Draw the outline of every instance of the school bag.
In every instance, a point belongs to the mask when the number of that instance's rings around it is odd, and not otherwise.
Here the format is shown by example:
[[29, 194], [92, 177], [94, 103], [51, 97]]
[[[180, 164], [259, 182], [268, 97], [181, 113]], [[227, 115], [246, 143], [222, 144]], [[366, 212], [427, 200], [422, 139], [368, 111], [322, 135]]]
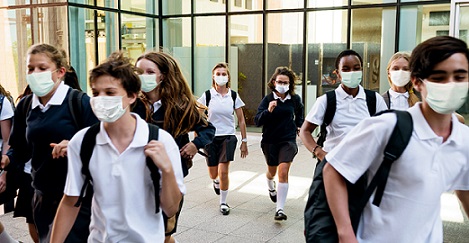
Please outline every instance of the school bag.
[[[327, 105], [324, 118], [323, 123], [320, 127], [320, 131], [317, 143], [319, 146], [323, 146], [324, 142], [326, 139], [327, 132], [326, 128], [332, 121], [334, 117], [336, 110], [336, 95], [335, 90], [332, 90], [327, 92], [326, 91]], [[366, 97], [367, 106], [370, 116], [373, 116], [376, 112], [376, 92], [370, 90], [364, 89]]]
[[[80, 156], [82, 163], [82, 168], [81, 172], [85, 177], [84, 183], [81, 189], [79, 197], [74, 207], [79, 207], [83, 200], [86, 190], [89, 194], [92, 188], [87, 188], [91, 185], [92, 187], [92, 178], [89, 169], [89, 164], [94, 148], [96, 144], [96, 137], [100, 130], [100, 123], [94, 123], [86, 132], [83, 138], [80, 151]], [[160, 203], [159, 196], [160, 185], [159, 183], [160, 179], [160, 175], [158, 167], [156, 166], [151, 158], [147, 157], [146, 160], [146, 164], [151, 173], [151, 177], [155, 191], [155, 206], [156, 208], [155, 213], [159, 212]], [[159, 131], [159, 127], [151, 123], [147, 123], [149, 128], [149, 134], [148, 141], [154, 140], [158, 140]]]
[[[205, 93], [206, 100], [205, 105], [208, 107], [210, 103], [211, 97], [211, 95], [210, 90], [206, 90]], [[233, 112], [235, 109], [235, 105], [237, 97], [237, 93], [234, 91], [230, 89], [231, 91], [231, 96], [233, 100]], [[208, 114], [208, 112], [206, 109], [206, 114]]]
[[[352, 184], [346, 181], [349, 198], [349, 209], [352, 226], [356, 234], [361, 214], [373, 192], [376, 191], [373, 201], [374, 205], [379, 207], [383, 194], [392, 163], [399, 158], [405, 149], [409, 141], [413, 131], [413, 124], [411, 114], [405, 111], [386, 110], [377, 114], [378, 115], [383, 113], [392, 112], [396, 114], [397, 118], [397, 122], [389, 139], [384, 151], [383, 161], [380, 166], [375, 175], [367, 186], [365, 173], [356, 184]], [[315, 170], [312, 184], [309, 191], [309, 196], [304, 213], [306, 242], [338, 242], [337, 229], [332, 215], [330, 211], [325, 192], [322, 173], [324, 165], [328, 162], [325, 159], [319, 162]]]

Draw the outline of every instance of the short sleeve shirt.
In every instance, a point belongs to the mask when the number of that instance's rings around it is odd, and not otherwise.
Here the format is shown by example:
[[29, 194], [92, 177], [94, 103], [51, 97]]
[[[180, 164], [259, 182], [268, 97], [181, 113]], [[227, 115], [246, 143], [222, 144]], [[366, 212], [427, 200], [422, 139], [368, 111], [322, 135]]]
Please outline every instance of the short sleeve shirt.
[[399, 93], [391, 89], [389, 90], [390, 102], [390, 109], [399, 110], [406, 110], [409, 108], [409, 104], [408, 100], [409, 94], [408, 92], [403, 93]]
[[[146, 165], [146, 158], [144, 152], [144, 147], [148, 142], [149, 129], [147, 123], [137, 115], [132, 113], [137, 120], [137, 126], [133, 140], [126, 150], [120, 154], [112, 143], [102, 124], [96, 139], [96, 144], [90, 161], [89, 168], [93, 181], [94, 194], [92, 204], [92, 217], [88, 242], [164, 242], [164, 225], [161, 211], [155, 215], [155, 203], [154, 196], [155, 190], [150, 176], [150, 172]], [[88, 130], [87, 128], [78, 132], [71, 140], [68, 147], [68, 173], [64, 193], [70, 196], [78, 196], [85, 179], [81, 171], [82, 165], [79, 153], [84, 134]], [[184, 194], [186, 189], [183, 183], [183, 175], [178, 147], [169, 133], [160, 128], [158, 141], [162, 142], [171, 161], [180, 192]]]
[[[408, 109], [412, 117], [414, 130], [409, 143], [401, 157], [393, 163], [384, 192], [380, 206], [371, 205], [374, 195], [372, 195], [364, 210], [360, 221], [357, 237], [359, 242], [443, 242], [442, 223], [440, 216], [440, 197], [443, 192], [453, 190], [469, 190], [469, 151], [466, 146], [469, 142], [469, 127], [459, 123], [455, 115], [452, 116], [452, 129], [450, 137], [445, 141], [434, 133], [424, 118], [420, 106], [421, 102]], [[327, 160], [344, 178], [353, 183], [366, 171], [369, 182], [382, 162], [384, 149], [396, 123], [396, 115], [389, 113], [366, 119], [357, 125], [345, 138], [340, 144], [326, 155]]]
[[[364, 119], [370, 117], [366, 101], [366, 95], [362, 86], [359, 86], [359, 93], [354, 97], [346, 93], [341, 85], [335, 89], [337, 103], [334, 117], [330, 125], [326, 127], [327, 132], [327, 136], [323, 147], [324, 151], [331, 151], [344, 137], [354, 126]], [[323, 95], [318, 98], [306, 117], [305, 120], [311, 123], [319, 126], [323, 124], [323, 122], [327, 106], [327, 99], [326, 95]], [[376, 92], [376, 112], [388, 109], [381, 95]]]
[[7, 97], [4, 97], [3, 102], [2, 108], [0, 114], [0, 121], [6, 120], [11, 118], [14, 116], [14, 112], [11, 103]]
[[[210, 90], [211, 97], [210, 104], [208, 104], [208, 120], [215, 126], [216, 130], [215, 136], [232, 135], [236, 135], [234, 111], [233, 108], [237, 109], [246, 105], [241, 99], [238, 93], [233, 107], [233, 104], [233, 99], [231, 95], [231, 89], [228, 89], [227, 94], [223, 95], [219, 93], [212, 87]], [[206, 103], [205, 91], [197, 101], [205, 106]]]

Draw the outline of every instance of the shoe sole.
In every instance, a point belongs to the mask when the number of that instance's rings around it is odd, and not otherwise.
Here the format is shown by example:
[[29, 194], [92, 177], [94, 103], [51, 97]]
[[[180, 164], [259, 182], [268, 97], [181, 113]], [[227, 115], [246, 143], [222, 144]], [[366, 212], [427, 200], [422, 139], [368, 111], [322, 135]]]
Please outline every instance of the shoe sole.
[[285, 216], [275, 216], [274, 219], [278, 221], [287, 220], [287, 217]]

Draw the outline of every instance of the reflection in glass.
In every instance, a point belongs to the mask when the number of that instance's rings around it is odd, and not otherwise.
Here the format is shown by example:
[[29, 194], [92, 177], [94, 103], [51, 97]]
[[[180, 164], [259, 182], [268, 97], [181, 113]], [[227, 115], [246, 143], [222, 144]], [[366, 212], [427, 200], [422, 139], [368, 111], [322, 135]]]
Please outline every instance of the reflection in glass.
[[263, 35], [262, 37], [263, 24], [261, 15], [245, 15], [241, 16], [234, 16], [230, 17], [229, 32], [230, 30], [230, 43], [231, 45], [229, 55], [231, 61], [237, 55], [237, 63], [230, 62], [230, 68], [232, 79], [236, 76], [238, 81], [237, 86], [237, 90], [232, 86], [233, 90], [237, 91], [245, 104], [243, 111], [248, 125], [254, 125], [254, 119], [259, 103], [259, 97], [263, 97], [262, 90], [262, 67]]
[[[216, 63], [225, 61], [225, 16], [218, 16], [216, 17], [197, 17], [195, 20], [195, 36], [196, 46], [194, 52], [195, 53], [194, 60], [194, 71], [195, 81], [194, 94], [200, 95], [207, 89], [211, 88], [212, 80], [211, 70]], [[237, 77], [232, 75], [230, 80], [232, 88], [237, 89]], [[237, 63], [237, 59], [231, 59], [238, 57], [232, 56], [227, 63]]]
[[154, 49], [155, 45], [156, 34], [155, 27], [155, 19], [132, 15], [124, 15], [123, 13], [122, 18], [121, 30], [122, 46], [122, 50], [127, 51], [128, 56], [135, 60], [148, 49]]
[[348, 0], [308, 0], [308, 8], [314, 7], [315, 8], [325, 7], [342, 6], [348, 6]]
[[158, 1], [150, 0], [120, 0], [121, 2], [121, 9], [133, 12], [156, 14], [158, 13]]
[[267, 9], [286, 9], [303, 8], [304, 6], [304, 0], [290, 0], [286, 1], [276, 0], [267, 0]]

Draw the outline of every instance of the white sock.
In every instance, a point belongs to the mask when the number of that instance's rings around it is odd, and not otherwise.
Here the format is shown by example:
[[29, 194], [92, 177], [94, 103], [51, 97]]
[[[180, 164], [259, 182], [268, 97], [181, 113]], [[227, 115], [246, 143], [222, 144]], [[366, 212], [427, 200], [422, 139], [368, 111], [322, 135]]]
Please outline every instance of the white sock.
[[279, 211], [277, 210], [282, 209], [283, 210], [287, 196], [289, 185], [288, 183], [280, 183], [279, 181], [278, 185], [277, 194], [277, 198], [276, 211]]
[[228, 190], [220, 190], [220, 204], [224, 204], [225, 203], [226, 205], [226, 199], [228, 194]]
[[275, 183], [274, 179], [270, 179], [266, 178], [267, 179], [267, 183], [269, 190], [274, 190], [275, 188]]
[[217, 179], [215, 179], [213, 180], [215, 188], [219, 189], [220, 188], [219, 184], [219, 180]]
[[5, 243], [18, 243], [18, 241], [16, 241], [12, 238], [11, 237], [6, 231], [5, 229], [0, 235], [0, 242]]

